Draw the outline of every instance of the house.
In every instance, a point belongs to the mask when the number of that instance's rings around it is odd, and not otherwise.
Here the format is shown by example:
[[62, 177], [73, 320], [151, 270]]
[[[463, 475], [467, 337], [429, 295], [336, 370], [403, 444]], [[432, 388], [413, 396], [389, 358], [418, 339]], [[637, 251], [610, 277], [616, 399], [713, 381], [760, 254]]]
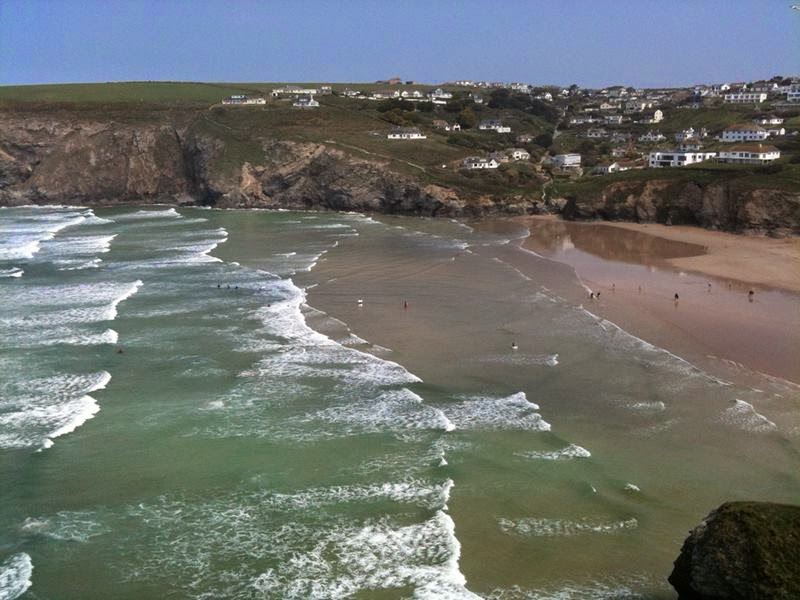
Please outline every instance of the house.
[[262, 105], [266, 104], [266, 99], [262, 97], [258, 97], [252, 98], [248, 96], [244, 95], [232, 95], [227, 98], [222, 100], [222, 104], [227, 105]]
[[428, 98], [432, 99], [443, 100], [451, 99], [453, 96], [453, 94], [444, 90], [441, 88], [437, 88], [427, 94]]
[[319, 94], [322, 95], [331, 95], [333, 90], [332, 91], [332, 86], [328, 85], [321, 85], [319, 89]]
[[754, 123], [760, 125], [782, 125], [784, 122], [784, 118], [775, 116], [769, 116], [765, 117], [758, 118], [753, 120]]
[[786, 135], [786, 129], [782, 127], [778, 127], [780, 128], [771, 128], [767, 129], [767, 133], [769, 137], [781, 137], [785, 135]]
[[587, 131], [585, 135], [587, 138], [594, 139], [599, 139], [603, 138], [608, 137], [608, 133], [605, 129], [599, 128], [592, 128]]
[[779, 149], [771, 145], [753, 144], [739, 144], [719, 152], [718, 162], [746, 164], [767, 164], [780, 158], [781, 153]]
[[679, 149], [684, 152], [696, 152], [702, 150], [702, 144], [700, 140], [696, 138], [690, 138], [683, 141], [679, 144]]
[[314, 100], [313, 96], [301, 96], [293, 103], [293, 107], [300, 108], [317, 108], [320, 106], [318, 101]]
[[499, 161], [492, 158], [468, 157], [463, 160], [463, 168], [471, 170], [488, 169], [497, 169], [500, 165]]
[[592, 117], [586, 117], [580, 116], [582, 117], [574, 117], [570, 119], [569, 123], [572, 125], [578, 125], [596, 123], [601, 121], [600, 119]]
[[646, 124], [653, 124], [660, 123], [664, 118], [663, 111], [657, 108], [651, 116], [646, 117], [641, 121]]
[[482, 105], [484, 102], [483, 96], [476, 94], [471, 94], [472, 99], [475, 104]]
[[626, 156], [628, 151], [627, 147], [614, 147], [616, 148], [612, 148], [611, 153], [612, 157], [616, 158], [620, 158]]
[[510, 156], [512, 160], [517, 161], [526, 161], [530, 159], [530, 153], [524, 149], [520, 148], [513, 148], [507, 151], [508, 156]]
[[767, 98], [767, 94], [763, 92], [746, 92], [742, 91], [742, 92], [724, 94], [724, 103], [747, 104], [756, 104], [765, 102]]
[[647, 133], [639, 137], [638, 139], [640, 142], [651, 143], [663, 141], [666, 139], [664, 135], [659, 132], [648, 131]]
[[461, 126], [457, 123], [450, 123], [442, 119], [434, 119], [432, 124], [435, 129], [441, 129], [447, 131], [461, 131]]
[[787, 92], [787, 96], [786, 101], [792, 103], [800, 103], [800, 84], [792, 84]]
[[551, 160], [552, 164], [557, 167], [563, 169], [580, 168], [581, 164], [581, 155], [576, 153], [572, 153], [570, 154], [561, 154], [553, 156]]
[[604, 175], [629, 170], [629, 166], [622, 164], [618, 162], [612, 162], [611, 164], [603, 165], [599, 165], [594, 168], [592, 172], [598, 175]]
[[394, 89], [396, 90], [378, 90], [373, 92], [370, 98], [376, 100], [389, 99], [393, 99], [400, 98], [401, 91]]
[[553, 100], [553, 95], [549, 92], [544, 92], [544, 93], [537, 95], [536, 98], [543, 101], [550, 102]]
[[516, 142], [522, 144], [530, 143], [534, 142], [535, 137], [531, 134], [521, 134], [516, 137]]
[[500, 120], [494, 119], [490, 119], [481, 121], [479, 125], [479, 130], [493, 130], [499, 133], [511, 133], [511, 128], [507, 126], [503, 126]]
[[605, 118], [605, 122], [608, 124], [617, 125], [621, 125], [623, 122], [623, 116], [619, 115], [607, 115]]
[[341, 92], [341, 95], [345, 97], [351, 98], [355, 98], [361, 96], [361, 93], [357, 91], [353, 90], [349, 88], [347, 88]]
[[625, 104], [624, 110], [626, 114], [636, 113], [641, 112], [648, 108], [652, 107], [652, 102], [648, 102], [644, 100], [637, 99], [635, 100], [628, 100]]
[[507, 163], [511, 160], [506, 151], [497, 151], [491, 152], [488, 156], [488, 158], [497, 162], [501, 164]]
[[768, 136], [767, 131], [761, 126], [754, 124], [741, 123], [732, 125], [723, 130], [720, 136], [720, 141], [728, 143], [732, 142], [755, 141], [764, 141]]
[[653, 168], [680, 167], [705, 161], [715, 157], [716, 152], [685, 152], [677, 151], [656, 151], [649, 153], [649, 166]]
[[687, 128], [673, 135], [677, 142], [682, 142], [687, 140], [696, 138], [701, 137], [697, 131], [692, 127]]
[[604, 102], [599, 106], [599, 110], [603, 111], [606, 110], [614, 110], [618, 107], [616, 105], [608, 103], [609, 102]]
[[403, 140], [426, 139], [426, 137], [419, 128], [395, 127], [387, 136], [388, 139], [393, 140]]
[[298, 96], [303, 95], [307, 96], [312, 95], [317, 95], [319, 91], [315, 88], [302, 88], [292, 85], [287, 85], [280, 88], [272, 89], [272, 96], [276, 97], [283, 96]]

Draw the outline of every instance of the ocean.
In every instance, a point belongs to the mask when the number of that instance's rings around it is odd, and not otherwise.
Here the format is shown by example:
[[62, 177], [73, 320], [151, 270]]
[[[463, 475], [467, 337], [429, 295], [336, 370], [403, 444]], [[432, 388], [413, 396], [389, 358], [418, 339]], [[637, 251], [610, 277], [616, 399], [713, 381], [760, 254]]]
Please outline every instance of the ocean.
[[689, 528], [724, 500], [749, 499], [796, 502], [800, 496], [800, 388], [779, 379], [741, 370], [723, 378], [631, 335], [575, 299], [582, 286], [572, 270], [516, 245], [526, 232], [513, 226], [473, 226], [453, 221], [349, 214], [210, 210], [156, 206], [97, 209], [64, 206], [0, 208], [0, 599], [166, 598], [328, 599], [339, 598], [495, 599], [674, 598], [666, 578]]

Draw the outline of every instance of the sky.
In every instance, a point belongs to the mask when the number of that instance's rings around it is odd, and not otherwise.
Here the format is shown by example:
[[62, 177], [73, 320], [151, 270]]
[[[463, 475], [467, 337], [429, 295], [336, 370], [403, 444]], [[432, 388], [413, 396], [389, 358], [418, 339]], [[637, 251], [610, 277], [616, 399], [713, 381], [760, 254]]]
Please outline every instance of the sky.
[[800, 11], [791, 10], [791, 0], [502, 0], [493, 2], [468, 0], [0, 0], [0, 84], [153, 80], [256, 82], [369, 82], [396, 76], [429, 84], [464, 79], [598, 87], [613, 84], [655, 87], [709, 82], [742, 81], [800, 73]]

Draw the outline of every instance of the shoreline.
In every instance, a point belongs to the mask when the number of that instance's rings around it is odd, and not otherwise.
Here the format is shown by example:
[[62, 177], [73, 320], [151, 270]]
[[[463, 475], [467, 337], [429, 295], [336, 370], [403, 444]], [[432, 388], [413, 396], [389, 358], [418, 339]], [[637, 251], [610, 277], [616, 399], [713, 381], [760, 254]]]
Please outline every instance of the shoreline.
[[[515, 222], [525, 224], [530, 233], [520, 244], [520, 249], [571, 267], [586, 290], [600, 292], [600, 299], [580, 298], [573, 293], [570, 300], [583, 303], [591, 312], [611, 321], [633, 335], [713, 371], [719, 371], [721, 361], [737, 372], [753, 371], [800, 384], [800, 239], [755, 238], [682, 226], [597, 222], [570, 222], [551, 217], [519, 217]], [[627, 251], [622, 257], [618, 255], [629, 236], [635, 244], [648, 246], [642, 256]]]

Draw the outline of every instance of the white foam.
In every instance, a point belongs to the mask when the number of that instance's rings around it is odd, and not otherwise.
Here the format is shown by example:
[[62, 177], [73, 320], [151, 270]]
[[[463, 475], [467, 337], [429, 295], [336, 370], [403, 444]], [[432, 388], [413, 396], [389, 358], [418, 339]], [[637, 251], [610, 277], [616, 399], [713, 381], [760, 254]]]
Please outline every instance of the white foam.
[[541, 518], [526, 518], [515, 520], [499, 518], [498, 523], [500, 530], [507, 534], [529, 537], [565, 537], [586, 534], [611, 534], [638, 528], [638, 521], [635, 517], [620, 521], [598, 521], [587, 519], [581, 519], [576, 521], [559, 519]]
[[442, 406], [443, 411], [457, 429], [486, 429], [511, 430], [549, 431], [551, 427], [537, 411], [540, 406], [528, 401], [524, 392], [519, 392], [506, 397], [494, 397], [488, 396], [468, 397], [461, 401]]
[[24, 273], [23, 269], [17, 267], [13, 267], [8, 269], [0, 269], [0, 278], [7, 278], [5, 277], [17, 278], [21, 277]]
[[568, 460], [578, 458], [587, 458], [591, 457], [591, 453], [582, 446], [571, 444], [566, 447], [559, 450], [551, 451], [531, 451], [518, 453], [517, 455], [526, 458], [540, 460]]
[[168, 218], [166, 219], [183, 218], [174, 208], [170, 208], [165, 210], [151, 209], [140, 210], [115, 216], [115, 221], [135, 221], [145, 219], [157, 219]]
[[17, 553], [8, 558], [0, 564], [0, 600], [14, 600], [22, 595], [31, 587], [32, 583], [33, 564], [29, 555], [25, 553]]
[[666, 410], [666, 404], [662, 401], [643, 401], [639, 402], [636, 402], [629, 407], [634, 410], [646, 412], [662, 412]]
[[776, 431], [778, 426], [766, 417], [757, 412], [752, 404], [738, 399], [736, 399], [733, 405], [723, 411], [722, 419], [724, 423], [751, 432], [762, 433]]
[[19, 528], [23, 534], [31, 536], [40, 536], [60, 541], [85, 542], [92, 538], [107, 532], [108, 528], [97, 520], [95, 513], [86, 511], [80, 512], [63, 511], [47, 517], [28, 517]]

